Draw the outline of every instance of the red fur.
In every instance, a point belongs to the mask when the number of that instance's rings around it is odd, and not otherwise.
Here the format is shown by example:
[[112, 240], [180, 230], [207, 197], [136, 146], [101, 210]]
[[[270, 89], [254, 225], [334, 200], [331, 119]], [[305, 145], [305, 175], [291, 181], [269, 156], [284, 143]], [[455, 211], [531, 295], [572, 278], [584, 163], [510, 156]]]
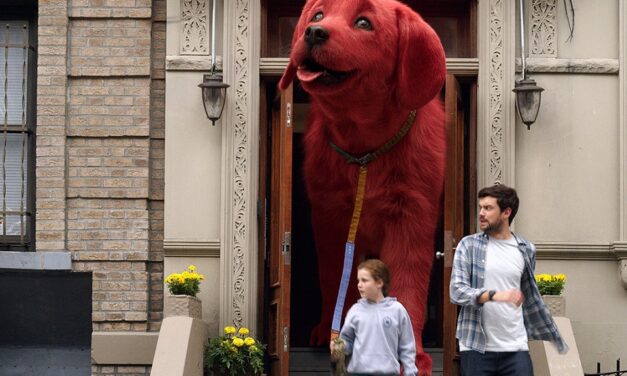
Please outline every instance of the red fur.
[[[352, 72], [348, 79], [336, 84], [326, 84], [302, 75], [301, 84], [311, 97], [311, 116], [305, 139], [305, 172], [306, 186], [311, 203], [323, 302], [323, 311], [320, 323], [312, 332], [312, 342], [318, 345], [328, 343], [331, 320], [341, 274], [343, 253], [353, 208], [359, 167], [348, 163], [328, 145], [330, 140], [351, 154], [359, 156], [377, 149], [396, 134], [412, 109], [417, 109], [417, 117], [409, 133], [391, 150], [369, 164], [365, 198], [356, 243], [356, 265], [366, 257], [380, 257], [390, 268], [392, 276], [390, 294], [397, 297], [411, 315], [418, 352], [417, 363], [421, 375], [431, 374], [431, 358], [423, 352], [421, 340], [425, 317], [429, 279], [434, 252], [433, 247], [443, 185], [445, 160], [444, 112], [438, 96], [446, 73], [444, 52], [439, 39], [433, 30], [410, 8], [393, 0], [311, 0], [306, 3], [294, 34], [289, 64], [279, 84], [281, 89], [285, 89], [302, 68], [305, 59], [312, 59], [331, 70]], [[303, 36], [308, 25], [319, 25], [329, 31], [329, 40], [310, 49]], [[373, 30], [364, 30], [354, 27], [355, 19], [364, 16], [372, 22]], [[353, 277], [346, 306], [350, 306], [358, 297]], [[324, 12], [323, 20], [310, 22], [317, 12]]]

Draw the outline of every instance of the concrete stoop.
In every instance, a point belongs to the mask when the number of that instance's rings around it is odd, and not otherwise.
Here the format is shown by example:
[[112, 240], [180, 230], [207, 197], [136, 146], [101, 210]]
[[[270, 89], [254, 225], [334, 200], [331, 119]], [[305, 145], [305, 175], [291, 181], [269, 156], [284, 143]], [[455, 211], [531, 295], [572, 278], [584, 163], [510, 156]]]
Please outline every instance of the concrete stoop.
[[152, 366], [151, 376], [203, 376], [203, 356], [204, 346], [207, 340], [209, 333], [208, 325], [202, 320], [182, 316], [166, 317], [162, 323]]
[[559, 354], [555, 345], [549, 342], [541, 341], [529, 341], [529, 349], [533, 364], [534, 376], [580, 376], [584, 374], [571, 324], [570, 320], [565, 317], [553, 317], [556, 323], [562, 336], [569, 347], [569, 351], [565, 354]]
[[[329, 376], [331, 371], [328, 349], [322, 348], [314, 348], [302, 347], [300, 348], [292, 348], [290, 352], [290, 363], [289, 376]], [[437, 376], [442, 375], [443, 359], [442, 349], [425, 349], [432, 357], [433, 361], [433, 376]]]

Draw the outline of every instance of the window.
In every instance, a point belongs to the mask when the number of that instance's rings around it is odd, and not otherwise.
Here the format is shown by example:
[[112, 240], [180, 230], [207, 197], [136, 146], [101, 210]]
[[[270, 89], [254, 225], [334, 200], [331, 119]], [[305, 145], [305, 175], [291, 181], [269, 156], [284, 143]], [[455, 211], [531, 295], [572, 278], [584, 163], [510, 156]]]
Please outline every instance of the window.
[[35, 50], [32, 42], [34, 34], [30, 20], [26, 19], [0, 20], [0, 196], [0, 250], [33, 250], [34, 230], [34, 157], [35, 125], [34, 112]]

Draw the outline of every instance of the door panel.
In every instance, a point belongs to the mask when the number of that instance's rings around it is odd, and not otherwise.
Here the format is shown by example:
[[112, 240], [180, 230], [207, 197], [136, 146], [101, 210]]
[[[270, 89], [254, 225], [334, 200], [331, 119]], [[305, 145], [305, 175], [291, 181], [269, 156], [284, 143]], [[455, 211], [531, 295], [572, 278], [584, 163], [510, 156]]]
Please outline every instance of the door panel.
[[290, 290], [291, 266], [291, 229], [292, 155], [292, 86], [281, 93], [279, 106], [274, 106], [271, 116], [270, 156], [271, 160], [270, 169], [271, 180], [269, 196], [270, 204], [270, 241], [268, 246], [269, 252], [269, 288], [270, 302], [268, 316], [268, 352], [271, 364], [271, 375], [287, 376], [289, 367]]
[[460, 84], [456, 76], [449, 73], [446, 78], [445, 95], [446, 126], [447, 134], [447, 161], [444, 197], [444, 264], [442, 289], [443, 295], [443, 333], [444, 375], [457, 375], [456, 350], [456, 341], [455, 336], [457, 313], [457, 307], [449, 301], [449, 287], [455, 244], [463, 237], [465, 212], [464, 214], [465, 148], [464, 133], [465, 129], [464, 108]]

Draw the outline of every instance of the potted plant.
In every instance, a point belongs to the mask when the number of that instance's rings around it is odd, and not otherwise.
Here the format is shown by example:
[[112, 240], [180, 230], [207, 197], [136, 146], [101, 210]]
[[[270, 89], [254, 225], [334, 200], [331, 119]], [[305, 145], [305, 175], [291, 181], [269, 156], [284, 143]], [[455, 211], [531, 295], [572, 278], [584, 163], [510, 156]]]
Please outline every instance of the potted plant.
[[566, 277], [564, 274], [539, 274], [535, 276], [537, 285], [545, 303], [553, 316], [564, 316], [565, 312], [565, 297], [561, 295], [565, 285]]
[[262, 374], [263, 370], [263, 357], [265, 346], [251, 336], [249, 330], [244, 327], [237, 329], [231, 325], [224, 328], [224, 334], [211, 339], [205, 349], [204, 361], [205, 369], [208, 375], [219, 376], [257, 376]]
[[165, 303], [165, 317], [176, 316], [186, 316], [201, 319], [202, 315], [201, 301], [196, 296], [200, 289], [200, 281], [204, 279], [204, 275], [197, 273], [195, 265], [189, 265], [187, 269], [180, 273], [172, 273], [165, 279], [168, 289], [172, 295], [166, 296]]

